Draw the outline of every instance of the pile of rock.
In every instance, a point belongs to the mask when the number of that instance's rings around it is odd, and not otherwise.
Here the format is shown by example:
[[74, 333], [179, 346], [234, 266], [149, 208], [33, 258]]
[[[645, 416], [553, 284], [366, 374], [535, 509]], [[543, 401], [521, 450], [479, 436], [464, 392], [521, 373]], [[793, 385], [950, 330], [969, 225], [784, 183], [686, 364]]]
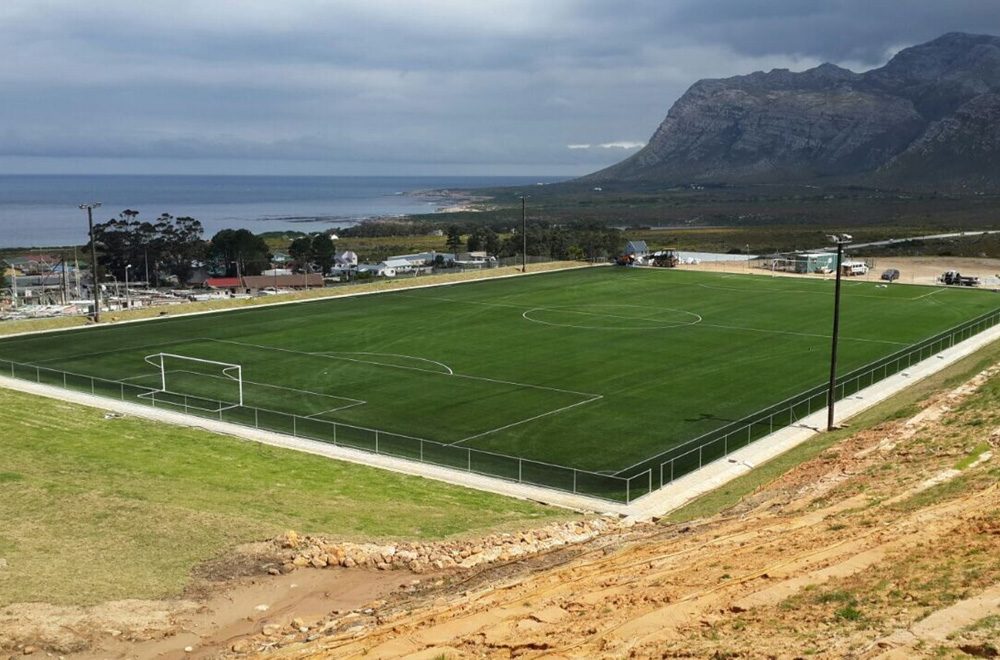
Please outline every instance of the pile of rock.
[[492, 562], [502, 562], [539, 553], [564, 545], [586, 541], [600, 535], [631, 526], [631, 522], [609, 517], [602, 517], [569, 522], [551, 524], [544, 527], [518, 533], [499, 533], [478, 539], [422, 543], [412, 542], [385, 545], [365, 543], [332, 542], [319, 537], [302, 536], [291, 530], [275, 540], [283, 560], [280, 568], [271, 568], [272, 573], [289, 573], [297, 568], [366, 567], [381, 570], [405, 569], [415, 573], [452, 568], [469, 568]]

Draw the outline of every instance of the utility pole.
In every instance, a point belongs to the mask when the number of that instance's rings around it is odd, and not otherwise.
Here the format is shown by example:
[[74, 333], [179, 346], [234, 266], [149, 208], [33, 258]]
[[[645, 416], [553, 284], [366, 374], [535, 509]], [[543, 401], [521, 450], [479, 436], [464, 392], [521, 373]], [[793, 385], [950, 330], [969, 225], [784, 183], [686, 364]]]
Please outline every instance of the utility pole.
[[98, 272], [98, 267], [92, 217], [92, 209], [101, 207], [101, 203], [95, 202], [87, 204], [82, 204], [78, 207], [87, 211], [91, 249], [91, 267], [92, 281], [94, 300], [94, 319], [95, 323], [100, 323], [100, 300], [97, 270]]
[[830, 374], [828, 396], [828, 410], [827, 431], [835, 430], [834, 417], [837, 355], [839, 328], [841, 285], [841, 268], [844, 246], [852, 241], [852, 237], [847, 234], [835, 236], [829, 236], [830, 240], [836, 243], [837, 247], [835, 286], [831, 357]]
[[129, 289], [129, 271], [132, 267], [132, 264], [127, 264], [125, 270], [125, 287], [126, 309], [130, 309], [131, 305]]

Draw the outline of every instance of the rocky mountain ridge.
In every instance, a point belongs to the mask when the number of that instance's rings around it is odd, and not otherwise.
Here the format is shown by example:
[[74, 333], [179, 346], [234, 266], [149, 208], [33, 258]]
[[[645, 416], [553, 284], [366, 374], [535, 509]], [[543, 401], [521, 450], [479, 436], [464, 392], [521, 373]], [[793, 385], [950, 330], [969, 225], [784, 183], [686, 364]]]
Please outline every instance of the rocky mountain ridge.
[[884, 66], [859, 74], [829, 63], [798, 73], [780, 69], [729, 78], [698, 81], [676, 102], [644, 148], [622, 162], [583, 178], [587, 181], [653, 181], [673, 184], [696, 183], [764, 183], [823, 180], [904, 187], [1000, 189], [1000, 41], [1000, 37], [951, 33], [927, 43], [902, 50]]

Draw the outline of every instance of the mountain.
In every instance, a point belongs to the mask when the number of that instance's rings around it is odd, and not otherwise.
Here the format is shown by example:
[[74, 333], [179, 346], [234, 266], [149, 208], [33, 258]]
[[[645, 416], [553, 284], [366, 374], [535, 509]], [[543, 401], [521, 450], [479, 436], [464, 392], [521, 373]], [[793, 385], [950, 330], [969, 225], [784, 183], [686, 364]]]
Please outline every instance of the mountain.
[[644, 148], [626, 160], [581, 179], [588, 182], [623, 181], [661, 182], [671, 184], [830, 181], [909, 187], [1000, 189], [1000, 37], [951, 33], [930, 42], [902, 50], [882, 67], [858, 74], [829, 63], [798, 73], [780, 69], [729, 78], [698, 81], [676, 102]]

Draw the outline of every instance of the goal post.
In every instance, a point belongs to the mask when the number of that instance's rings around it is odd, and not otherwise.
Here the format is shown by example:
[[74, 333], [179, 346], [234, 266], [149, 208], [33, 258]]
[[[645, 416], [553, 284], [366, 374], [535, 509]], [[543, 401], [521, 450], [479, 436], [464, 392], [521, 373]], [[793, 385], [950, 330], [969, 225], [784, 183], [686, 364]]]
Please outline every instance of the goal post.
[[152, 397], [159, 393], [217, 401], [220, 410], [244, 405], [244, 384], [242, 376], [242, 366], [238, 364], [171, 353], [162, 352], [145, 356], [144, 360], [159, 370], [159, 389], [148, 392], [143, 396]]

